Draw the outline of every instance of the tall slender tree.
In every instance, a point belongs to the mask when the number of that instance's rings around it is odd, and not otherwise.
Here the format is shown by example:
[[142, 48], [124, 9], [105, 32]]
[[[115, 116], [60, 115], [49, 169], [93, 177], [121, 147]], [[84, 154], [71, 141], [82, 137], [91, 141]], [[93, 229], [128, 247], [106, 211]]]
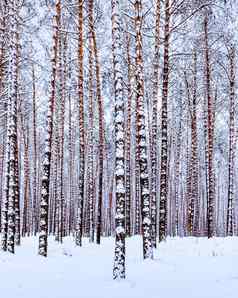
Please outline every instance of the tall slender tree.
[[83, 207], [84, 197], [85, 163], [85, 144], [84, 111], [84, 91], [83, 87], [84, 77], [84, 68], [83, 61], [84, 53], [83, 30], [84, 29], [83, 24], [83, 0], [78, 0], [78, 32], [79, 36], [78, 43], [78, 88], [79, 110], [79, 156], [80, 160], [79, 171], [79, 198], [76, 203], [77, 210], [76, 227], [76, 245], [82, 246], [83, 219]]
[[205, 47], [205, 75], [206, 87], [207, 109], [207, 163], [208, 183], [207, 188], [208, 186], [207, 219], [207, 224], [208, 238], [214, 237], [214, 205], [215, 199], [214, 180], [213, 157], [213, 130], [214, 116], [213, 111], [214, 107], [213, 106], [213, 102], [211, 92], [211, 77], [210, 58], [209, 47], [208, 24], [208, 16], [206, 12], [204, 21], [204, 25]]
[[111, 0], [112, 10], [112, 43], [113, 61], [114, 73], [115, 111], [115, 174], [116, 190], [115, 188], [116, 202], [115, 221], [116, 233], [115, 254], [114, 258], [113, 277], [115, 279], [125, 279], [125, 154], [124, 156], [125, 148], [125, 139], [124, 116], [123, 82], [122, 65], [121, 54], [122, 56], [122, 45], [121, 36], [120, 19], [119, 0]]
[[158, 152], [157, 148], [158, 146], [157, 142], [158, 138], [158, 109], [159, 75], [159, 56], [160, 34], [160, 30], [161, 0], [156, 0], [156, 18], [155, 41], [155, 51], [154, 58], [153, 91], [153, 100], [152, 123], [152, 129], [151, 160], [151, 166], [152, 170], [151, 185], [152, 192], [151, 205], [151, 227], [152, 243], [153, 247], [156, 247], [157, 225], [157, 169], [158, 165], [157, 161], [158, 157]]
[[98, 106], [99, 128], [99, 166], [98, 197], [97, 215], [96, 230], [96, 243], [100, 245], [101, 234], [102, 218], [102, 214], [103, 192], [103, 187], [104, 159], [105, 155], [104, 154], [104, 105], [101, 90], [100, 66], [98, 51], [97, 47], [96, 36], [94, 26], [93, 27], [93, 44], [94, 52], [96, 67], [96, 86], [97, 100]]
[[226, 234], [229, 236], [233, 236], [234, 232], [234, 201], [233, 203], [234, 197], [234, 167], [235, 147], [234, 149], [235, 141], [235, 50], [233, 46], [229, 53], [230, 71], [229, 77], [230, 89], [230, 108], [229, 131], [229, 147], [228, 170], [228, 200], [227, 215], [227, 219]]
[[135, 19], [136, 41], [136, 70], [135, 74], [136, 86], [136, 107], [137, 137], [137, 141], [139, 162], [140, 174], [141, 200], [142, 227], [143, 247], [143, 255], [144, 259], [153, 258], [153, 254], [151, 240], [151, 228], [150, 205], [149, 175], [148, 170], [148, 152], [146, 136], [146, 119], [145, 114], [144, 91], [143, 68], [142, 45], [142, 3], [140, 0], [136, 0], [134, 5], [135, 7]]
[[127, 32], [126, 37], [126, 50], [127, 54], [128, 74], [128, 84], [127, 88], [128, 90], [127, 113], [126, 134], [125, 155], [126, 169], [125, 178], [126, 192], [125, 196], [126, 203], [125, 201], [126, 215], [125, 223], [126, 229], [126, 234], [127, 236], [131, 236], [132, 232], [132, 222], [131, 218], [132, 204], [132, 182], [131, 173], [132, 175], [131, 166], [131, 141], [132, 135], [131, 137], [132, 131], [131, 127], [132, 117], [132, 94], [133, 96], [132, 87], [132, 64], [130, 51], [131, 41], [131, 37], [129, 32]]
[[39, 255], [47, 257], [48, 245], [48, 224], [49, 202], [50, 180], [51, 165], [52, 155], [52, 145], [53, 125], [54, 113], [56, 90], [56, 77], [57, 71], [58, 51], [59, 29], [59, 25], [61, 14], [61, 1], [57, 0], [55, 5], [56, 13], [54, 17], [54, 28], [53, 43], [52, 64], [52, 68], [51, 87], [49, 101], [48, 105], [47, 122], [47, 131], [45, 143], [45, 149], [43, 161], [43, 167], [41, 191], [40, 210], [40, 224], [39, 228], [40, 232], [39, 239]]
[[8, 64], [7, 89], [7, 100], [8, 104], [7, 119], [7, 154], [6, 161], [5, 194], [2, 218], [3, 219], [2, 226], [2, 246], [3, 250], [7, 250], [13, 254], [15, 251], [15, 229], [16, 225], [15, 206], [17, 196], [19, 192], [17, 180], [18, 171], [17, 170], [18, 163], [17, 138], [17, 123], [18, 85], [18, 56], [18, 23], [17, 19], [18, 11], [16, 1], [9, 1], [8, 6], [8, 17], [6, 21], [6, 27], [8, 38], [8, 49], [9, 47]]
[[162, 99], [161, 122], [161, 140], [160, 173], [160, 196], [159, 219], [159, 239], [160, 241], [164, 240], [166, 236], [167, 220], [167, 208], [168, 186], [168, 126], [168, 97], [169, 75], [169, 62], [170, 28], [170, 0], [165, 0], [165, 14], [164, 37], [164, 49], [163, 58], [164, 62], [163, 69], [163, 80]]

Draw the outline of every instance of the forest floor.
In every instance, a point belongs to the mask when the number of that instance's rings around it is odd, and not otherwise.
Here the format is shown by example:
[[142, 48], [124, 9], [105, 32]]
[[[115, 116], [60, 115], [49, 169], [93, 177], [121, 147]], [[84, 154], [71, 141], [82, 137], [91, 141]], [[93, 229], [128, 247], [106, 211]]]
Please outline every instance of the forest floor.
[[112, 281], [112, 267], [114, 248], [114, 239], [103, 239], [101, 247], [91, 243], [90, 245], [86, 239], [83, 248], [76, 248], [72, 239], [67, 238], [62, 246], [58, 244], [51, 238], [49, 242], [49, 258], [44, 258], [37, 255], [37, 238], [26, 238], [22, 240], [22, 246], [16, 249], [16, 255], [0, 252], [0, 297], [19, 298], [130, 298], [238, 298], [238, 238], [215, 238], [210, 240], [199, 238], [169, 238], [166, 242], [159, 245], [153, 261], [142, 261], [142, 245], [140, 237], [135, 237], [127, 241], [127, 280], [120, 282]]

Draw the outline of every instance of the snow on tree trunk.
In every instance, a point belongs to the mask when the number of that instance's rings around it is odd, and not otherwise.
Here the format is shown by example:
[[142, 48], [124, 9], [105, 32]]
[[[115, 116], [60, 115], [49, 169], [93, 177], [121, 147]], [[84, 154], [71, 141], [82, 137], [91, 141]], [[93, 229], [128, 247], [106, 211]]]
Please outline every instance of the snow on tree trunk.
[[94, 169], [94, 92], [93, 88], [94, 86], [93, 82], [94, 68], [94, 56], [93, 47], [94, 49], [93, 40], [93, 25], [94, 17], [93, 19], [94, 4], [94, 0], [89, 0], [88, 4], [89, 24], [89, 75], [88, 81], [89, 79], [88, 86], [89, 94], [88, 98], [89, 104], [89, 116], [88, 139], [88, 182], [87, 180], [88, 188], [89, 212], [89, 241], [94, 243], [94, 231], [95, 233], [94, 222], [95, 201], [94, 190], [94, 177], [93, 173]]
[[56, 83], [57, 63], [57, 59], [58, 53], [57, 53], [59, 34], [59, 25], [61, 10], [61, 0], [56, 0], [56, 14], [54, 18], [54, 24], [53, 47], [52, 69], [51, 88], [50, 93], [48, 110], [47, 117], [47, 130], [45, 144], [45, 150], [43, 160], [43, 166], [41, 191], [40, 210], [40, 224], [39, 228], [40, 232], [39, 239], [39, 255], [47, 257], [48, 243], [48, 222], [49, 200], [50, 176], [52, 151], [52, 140], [53, 126], [54, 110], [56, 91]]
[[[183, 113], [182, 106], [182, 102], [180, 102], [179, 113], [179, 125], [176, 144], [175, 166], [174, 170], [175, 182], [174, 190], [175, 190], [174, 196], [175, 200], [175, 236], [179, 236], [180, 235], [179, 224], [181, 222], [179, 216], [181, 214], [180, 210], [182, 199], [180, 196], [181, 171], [181, 167], [182, 143], [182, 119]], [[182, 101], [182, 94], [181, 93], [178, 100]]]
[[229, 78], [230, 86], [230, 107], [229, 140], [229, 150], [228, 173], [228, 200], [227, 215], [227, 219], [226, 234], [229, 236], [233, 236], [234, 232], [234, 205], [234, 201], [233, 203], [234, 197], [234, 171], [235, 149], [234, 147], [235, 143], [235, 60], [235, 50], [236, 49], [232, 48], [229, 56], [230, 64], [230, 74]]
[[136, 120], [138, 129], [137, 130], [137, 140], [140, 174], [141, 200], [142, 226], [143, 248], [143, 255], [144, 259], [153, 258], [153, 254], [151, 240], [151, 228], [150, 205], [150, 192], [149, 187], [148, 164], [148, 154], [147, 150], [146, 129], [145, 105], [144, 100], [144, 90], [143, 69], [142, 46], [142, 34], [141, 30], [142, 22], [142, 4], [140, 0], [136, 0], [135, 3], [135, 13], [136, 47], [136, 69], [135, 73], [136, 89]]
[[208, 239], [214, 236], [214, 214], [215, 192], [214, 170], [213, 167], [213, 135], [214, 115], [213, 110], [214, 108], [211, 95], [211, 78], [210, 61], [210, 57], [208, 39], [208, 17], [206, 14], [204, 22], [205, 44], [205, 74], [206, 86], [207, 108], [207, 155], [208, 177], [208, 200], [207, 213], [207, 217]]
[[169, 49], [170, 27], [170, 0], [165, 0], [165, 16], [164, 39], [164, 53], [163, 80], [162, 101], [161, 122], [162, 120], [161, 129], [161, 154], [160, 161], [161, 165], [160, 174], [160, 198], [159, 221], [159, 239], [160, 241], [164, 240], [166, 236], [167, 222], [167, 208], [168, 186], [168, 122], [168, 100], [169, 66]]
[[152, 175], [151, 180], [152, 197], [151, 200], [151, 230], [152, 246], [156, 248], [157, 224], [157, 203], [158, 205], [157, 196], [157, 169], [158, 165], [157, 161], [158, 155], [157, 145], [158, 137], [158, 108], [159, 74], [159, 55], [160, 33], [160, 12], [161, 0], [156, 0], [156, 18], [155, 41], [154, 67], [153, 80], [154, 80], [153, 87], [153, 100], [152, 123], [152, 132], [151, 141], [152, 139], [151, 148], [151, 166], [152, 170], [151, 175]]
[[116, 234], [115, 251], [113, 273], [113, 279], [125, 279], [125, 154], [125, 140], [124, 117], [124, 109], [123, 86], [122, 63], [121, 57], [122, 55], [121, 30], [120, 26], [119, 5], [119, 0], [112, 0], [111, 4], [112, 6], [112, 48], [113, 56], [114, 78], [115, 106], [115, 147], [116, 152], [115, 159], [115, 164], [116, 200], [115, 223], [115, 232]]
[[132, 102], [132, 64], [131, 59], [130, 48], [131, 42], [130, 33], [127, 33], [126, 38], [127, 61], [128, 67], [128, 95], [127, 112], [126, 135], [125, 154], [126, 170], [125, 177], [126, 195], [125, 199], [126, 217], [125, 221], [126, 233], [127, 237], [132, 235], [132, 227], [131, 214], [132, 193], [132, 188], [131, 183], [132, 185], [131, 173], [132, 175], [131, 166], [131, 124]]
[[60, 144], [59, 151], [59, 167], [58, 190], [58, 198], [57, 203], [58, 215], [58, 219], [57, 240], [62, 243], [63, 242], [64, 226], [65, 225], [64, 218], [64, 193], [63, 189], [65, 184], [64, 179], [64, 149], [65, 137], [64, 139], [65, 133], [64, 134], [65, 126], [65, 96], [66, 80], [67, 72], [66, 67], [67, 63], [66, 59], [67, 43], [67, 36], [60, 35], [59, 40], [58, 57], [59, 55], [58, 62], [59, 60], [58, 72], [59, 82], [58, 95], [58, 99], [57, 101], [59, 105], [59, 140]]
[[192, 146], [192, 174], [192, 189], [191, 191], [194, 208], [193, 221], [193, 231], [194, 235], [197, 235], [198, 231], [199, 213], [198, 186], [198, 149], [197, 128], [197, 54], [195, 50], [194, 53], [194, 64], [193, 73], [194, 71], [193, 80], [193, 90], [192, 111], [192, 125], [191, 123], [192, 136], [191, 140]]
[[17, 17], [18, 11], [15, 1], [9, 1], [8, 6], [8, 16], [6, 19], [6, 27], [8, 39], [8, 69], [6, 85], [7, 89], [7, 100], [8, 104], [7, 121], [7, 149], [6, 166], [5, 189], [5, 193], [2, 218], [2, 246], [3, 250], [7, 250], [13, 254], [15, 251], [15, 229], [16, 225], [15, 208], [16, 198], [19, 194], [18, 183], [18, 173], [17, 169], [18, 163], [17, 138], [17, 104], [18, 78], [17, 74], [18, 70], [18, 64], [17, 66], [18, 58], [17, 56], [18, 52], [18, 28]]
[[188, 232], [190, 236], [193, 235], [195, 228], [195, 208], [195, 204], [198, 205], [198, 173], [197, 150], [197, 113], [196, 109], [197, 101], [197, 80], [196, 76], [197, 68], [197, 59], [196, 52], [194, 52], [194, 66], [193, 73], [194, 71], [193, 80], [192, 93], [193, 95], [191, 100], [190, 95], [190, 87], [186, 76], [186, 81], [188, 97], [189, 104], [191, 112], [191, 156], [189, 162], [188, 169], [189, 169], [187, 177], [188, 181], [187, 182], [188, 187], [187, 188], [187, 197], [188, 213], [187, 220]]
[[85, 140], [84, 117], [84, 92], [83, 88], [84, 74], [83, 59], [84, 55], [83, 32], [83, 0], [78, 1], [79, 6], [78, 17], [78, 31], [79, 35], [78, 48], [78, 62], [79, 66], [78, 77], [78, 86], [79, 108], [79, 156], [80, 160], [79, 169], [79, 198], [76, 203], [76, 210], [77, 212], [76, 217], [76, 234], [75, 239], [76, 245], [82, 246], [83, 219], [83, 209], [84, 195], [85, 159]]
[[99, 58], [96, 40], [96, 36], [94, 26], [93, 28], [93, 38], [94, 52], [96, 67], [96, 86], [97, 100], [98, 106], [99, 128], [99, 166], [98, 197], [97, 217], [96, 228], [96, 244], [100, 244], [102, 224], [102, 212], [103, 190], [103, 183], [104, 161], [104, 105], [102, 96], [101, 92], [100, 71], [100, 67]]
[[32, 218], [32, 227], [34, 236], [36, 236], [36, 234], [38, 230], [38, 219], [37, 212], [38, 202], [37, 197], [38, 199], [37, 192], [37, 169], [38, 165], [37, 160], [37, 134], [36, 125], [37, 121], [36, 106], [36, 86], [35, 69], [33, 64], [32, 67], [32, 137], [33, 157], [33, 166], [32, 191], [32, 213], [33, 211]]
[[21, 112], [21, 120], [23, 137], [24, 153], [24, 204], [23, 209], [22, 228], [22, 235], [24, 238], [29, 231], [29, 226], [30, 224], [29, 219], [30, 207], [31, 207], [29, 203], [29, 157], [29, 127], [26, 127], [23, 122], [24, 122]]

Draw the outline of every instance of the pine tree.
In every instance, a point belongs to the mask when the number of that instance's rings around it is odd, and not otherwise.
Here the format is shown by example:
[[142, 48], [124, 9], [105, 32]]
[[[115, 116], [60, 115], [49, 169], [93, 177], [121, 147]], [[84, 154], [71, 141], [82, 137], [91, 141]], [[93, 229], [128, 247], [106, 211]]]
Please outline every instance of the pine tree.
[[38, 224], [37, 209], [38, 205], [37, 194], [37, 169], [38, 165], [37, 160], [37, 136], [36, 125], [37, 121], [36, 106], [36, 85], [35, 70], [33, 64], [32, 67], [32, 137], [33, 157], [33, 176], [32, 185], [33, 191], [32, 189], [33, 194], [32, 203], [32, 209], [33, 214], [32, 219], [32, 227], [34, 236], [36, 236], [36, 234], [38, 230]]
[[27, 234], [29, 237], [30, 219], [30, 202], [29, 195], [30, 197], [29, 188], [29, 161], [29, 127], [26, 127], [26, 123], [25, 126], [23, 122], [23, 117], [21, 117], [22, 131], [23, 135], [24, 153], [24, 204], [23, 209], [22, 228], [22, 235], [24, 238]]
[[96, 67], [96, 86], [97, 100], [98, 106], [99, 128], [99, 175], [98, 188], [99, 186], [98, 193], [98, 202], [97, 213], [96, 234], [96, 244], [100, 244], [101, 235], [102, 217], [102, 212], [103, 190], [103, 183], [104, 161], [104, 156], [105, 158], [104, 151], [104, 107], [103, 100], [101, 92], [100, 69], [99, 58], [96, 40], [96, 36], [94, 26], [93, 29], [93, 44], [94, 52]]
[[213, 158], [213, 127], [214, 123], [213, 106], [211, 92], [211, 79], [210, 60], [208, 38], [208, 18], [207, 13], [204, 20], [205, 49], [205, 74], [206, 86], [207, 108], [207, 157], [208, 179], [208, 186], [207, 184], [208, 190], [207, 222], [208, 232], [208, 238], [214, 237], [214, 203], [215, 199], [214, 182]]
[[[188, 185], [188, 231], [189, 235], [193, 235], [195, 228], [197, 231], [197, 226], [195, 226], [195, 212], [198, 208], [198, 172], [197, 149], [197, 104], [197, 59], [196, 52], [194, 52], [194, 67], [193, 72], [194, 74], [193, 78], [192, 95], [191, 99], [189, 95], [189, 103], [191, 118], [191, 156], [189, 162]], [[188, 82], [186, 78], [186, 82], [188, 93], [190, 95], [190, 87]]]
[[85, 157], [85, 139], [84, 116], [84, 92], [83, 88], [84, 76], [84, 69], [83, 60], [84, 54], [83, 31], [83, 0], [79, 0], [78, 3], [79, 7], [78, 16], [78, 31], [79, 35], [78, 46], [78, 88], [79, 110], [79, 140], [80, 144], [79, 151], [80, 158], [79, 173], [79, 198], [76, 204], [77, 208], [76, 231], [76, 245], [82, 246], [83, 219], [83, 213], [84, 191]]
[[93, 82], [94, 76], [94, 53], [93, 48], [94, 50], [93, 37], [93, 25], [94, 19], [93, 15], [94, 7], [94, 0], [89, 0], [88, 4], [89, 24], [89, 76], [88, 80], [89, 80], [88, 84], [89, 94], [88, 99], [89, 103], [89, 107], [88, 142], [88, 170], [87, 168], [88, 175], [87, 180], [88, 192], [89, 214], [89, 241], [94, 243], [94, 234], [95, 230], [94, 221], [95, 199], [94, 192], [94, 178], [93, 174], [94, 168], [94, 92], [93, 88], [94, 86]]
[[[60, 83], [59, 82], [58, 94], [59, 114], [58, 121], [59, 119], [59, 140], [60, 144], [59, 151], [59, 168], [58, 189], [57, 200], [56, 204], [58, 220], [57, 233], [56, 237], [59, 242], [63, 242], [64, 218], [64, 201], [65, 203], [64, 194], [64, 154], [65, 132], [64, 134], [65, 126], [65, 99], [66, 93], [65, 95], [66, 83], [66, 57], [67, 37], [60, 34], [59, 38], [58, 53], [58, 75]], [[58, 30], [62, 30], [61, 26]]]
[[51, 88], [50, 93], [48, 110], [47, 117], [47, 131], [45, 143], [45, 150], [43, 160], [42, 187], [41, 185], [40, 213], [40, 224], [39, 228], [40, 232], [39, 239], [39, 255], [47, 257], [48, 243], [48, 224], [49, 202], [50, 180], [51, 163], [52, 155], [52, 143], [53, 123], [54, 111], [56, 91], [56, 78], [57, 68], [58, 52], [59, 28], [59, 24], [61, 13], [61, 1], [57, 0], [55, 8], [56, 8], [56, 14], [54, 18], [54, 27], [53, 46], [52, 67]]

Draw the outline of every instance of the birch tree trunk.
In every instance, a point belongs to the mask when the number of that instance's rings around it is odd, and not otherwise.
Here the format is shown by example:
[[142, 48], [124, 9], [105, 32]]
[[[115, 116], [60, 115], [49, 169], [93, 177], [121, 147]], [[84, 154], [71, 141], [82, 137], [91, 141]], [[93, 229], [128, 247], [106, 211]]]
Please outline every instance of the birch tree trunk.
[[161, 166], [160, 173], [160, 199], [159, 222], [159, 240], [161, 241], [166, 238], [167, 220], [167, 209], [168, 187], [168, 122], [168, 95], [169, 73], [169, 52], [170, 30], [170, 0], [165, 0], [165, 16], [164, 39], [164, 51], [163, 82], [162, 99], [162, 103], [161, 122], [162, 120], [161, 129], [161, 163], [160, 168]]
[[158, 157], [157, 143], [158, 139], [158, 99], [159, 93], [158, 95], [159, 87], [159, 55], [160, 33], [160, 16], [161, 0], [156, 0], [156, 19], [155, 42], [155, 54], [154, 58], [153, 91], [153, 100], [152, 123], [152, 134], [151, 153], [152, 151], [151, 158], [151, 165], [152, 169], [151, 186], [152, 191], [151, 206], [151, 226], [152, 246], [156, 249], [157, 225], [157, 206], [158, 202], [157, 197], [157, 176], [158, 168], [157, 170], [158, 165], [157, 161]]
[[141, 30], [142, 24], [142, 2], [139, 0], [135, 0], [135, 19], [136, 41], [136, 70], [135, 74], [136, 88], [136, 107], [137, 137], [137, 141], [139, 162], [140, 174], [141, 200], [142, 226], [143, 248], [143, 255], [144, 259], [153, 258], [153, 253], [151, 241], [151, 228], [150, 205], [149, 176], [148, 173], [148, 155], [146, 135], [146, 119], [145, 114], [144, 91], [143, 69], [142, 46], [142, 34]]
[[17, 148], [18, 144], [17, 135], [17, 112], [18, 90], [18, 74], [17, 76], [18, 68], [18, 33], [17, 14], [18, 14], [16, 2], [13, 0], [8, 2], [8, 17], [6, 20], [6, 30], [8, 30], [8, 45], [9, 51], [8, 62], [7, 91], [8, 112], [7, 117], [7, 153], [6, 162], [5, 193], [3, 210], [2, 235], [2, 246], [3, 250], [7, 250], [13, 254], [15, 251], [15, 240], [16, 218], [15, 208], [19, 192], [18, 183], [18, 172], [17, 168], [18, 164], [18, 152]]
[[230, 103], [229, 138], [229, 143], [228, 174], [228, 200], [227, 215], [227, 219], [226, 234], [229, 236], [233, 236], [234, 232], [234, 201], [234, 166], [235, 152], [234, 148], [235, 142], [235, 60], [235, 49], [233, 48], [232, 47], [229, 59], [230, 65], [230, 73], [229, 77], [230, 87]]

